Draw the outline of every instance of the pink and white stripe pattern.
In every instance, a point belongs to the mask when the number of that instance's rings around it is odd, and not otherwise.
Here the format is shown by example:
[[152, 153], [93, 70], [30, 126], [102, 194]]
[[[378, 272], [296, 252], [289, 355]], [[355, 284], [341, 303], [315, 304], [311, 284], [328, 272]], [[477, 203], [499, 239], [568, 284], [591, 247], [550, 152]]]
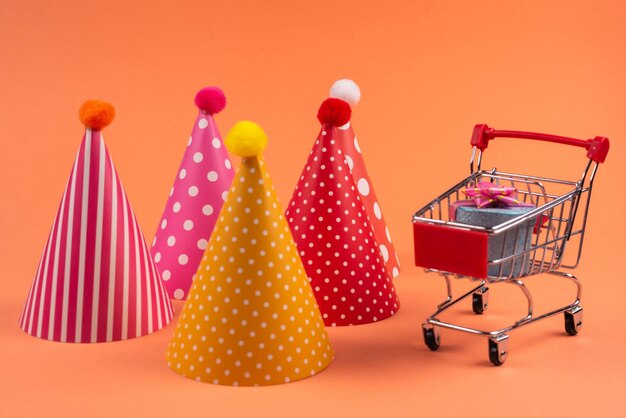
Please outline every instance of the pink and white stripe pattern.
[[172, 306], [148, 251], [146, 244], [121, 182], [99, 131], [87, 129], [82, 142], [27, 299], [19, 324], [24, 331], [39, 338], [63, 342], [87, 343], [116, 341], [142, 336], [161, 329], [171, 321], [173, 314]]

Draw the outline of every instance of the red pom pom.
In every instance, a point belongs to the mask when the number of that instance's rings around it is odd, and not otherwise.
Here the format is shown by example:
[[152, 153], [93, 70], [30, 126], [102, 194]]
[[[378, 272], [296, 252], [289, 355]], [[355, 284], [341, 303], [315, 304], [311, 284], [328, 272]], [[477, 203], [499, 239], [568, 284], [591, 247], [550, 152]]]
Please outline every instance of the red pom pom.
[[115, 108], [109, 103], [97, 100], [86, 100], [79, 109], [79, 119], [87, 128], [95, 130], [100, 130], [109, 125], [115, 117]]
[[226, 100], [225, 96], [223, 92], [220, 88], [216, 87], [207, 87], [202, 89], [196, 94], [195, 101], [196, 106], [200, 109], [211, 115], [218, 113], [224, 109], [226, 104]]
[[323, 124], [330, 124], [337, 127], [344, 125], [350, 121], [351, 113], [351, 109], [348, 103], [340, 99], [334, 98], [329, 98], [322, 103], [317, 114], [318, 120]]

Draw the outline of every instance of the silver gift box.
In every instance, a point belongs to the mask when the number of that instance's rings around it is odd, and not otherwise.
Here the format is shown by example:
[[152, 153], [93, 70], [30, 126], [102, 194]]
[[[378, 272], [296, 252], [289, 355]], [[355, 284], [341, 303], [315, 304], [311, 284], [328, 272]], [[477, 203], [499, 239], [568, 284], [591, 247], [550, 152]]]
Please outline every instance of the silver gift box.
[[[522, 253], [530, 248], [533, 240], [533, 228], [536, 222], [536, 216], [520, 224], [499, 233], [489, 235], [488, 244], [488, 275], [495, 277], [519, 277], [528, 273], [530, 266], [528, 254], [518, 256], [499, 263], [492, 262]], [[494, 227], [533, 210], [534, 206], [479, 208], [467, 206], [461, 206], [456, 209], [456, 222], [485, 227]]]

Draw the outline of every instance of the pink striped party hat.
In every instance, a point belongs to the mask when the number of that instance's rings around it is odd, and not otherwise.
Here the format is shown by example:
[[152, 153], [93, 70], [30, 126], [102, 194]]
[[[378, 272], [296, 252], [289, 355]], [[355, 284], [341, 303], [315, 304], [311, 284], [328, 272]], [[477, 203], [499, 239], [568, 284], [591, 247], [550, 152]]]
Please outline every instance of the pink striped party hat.
[[[377, 198], [372, 181], [368, 173], [363, 155], [350, 121], [335, 129], [335, 137], [344, 155], [350, 170], [357, 183], [357, 187], [366, 212], [374, 230], [374, 234], [387, 269], [394, 278], [398, 276], [400, 270], [399, 261], [387, 226], [384, 219], [381, 207]], [[359, 87], [354, 81], [347, 79], [336, 80], [330, 90], [330, 97], [340, 99], [354, 106], [360, 101], [361, 95]]]
[[117, 341], [142, 336], [161, 329], [171, 321], [173, 314], [171, 303], [150, 256], [145, 241], [114, 165], [102, 137], [101, 130], [111, 122], [114, 116], [114, 108], [108, 103], [90, 100], [82, 105], [79, 116], [86, 129], [48, 239], [19, 322], [20, 327], [29, 334], [44, 339], [63, 342], [88, 343]]
[[232, 167], [213, 116], [225, 107], [226, 100], [222, 91], [216, 87], [208, 87], [199, 91], [194, 99], [199, 111], [180, 166], [163, 213], [151, 250], [152, 255], [170, 296], [176, 299], [185, 299], [197, 270], [234, 175]]

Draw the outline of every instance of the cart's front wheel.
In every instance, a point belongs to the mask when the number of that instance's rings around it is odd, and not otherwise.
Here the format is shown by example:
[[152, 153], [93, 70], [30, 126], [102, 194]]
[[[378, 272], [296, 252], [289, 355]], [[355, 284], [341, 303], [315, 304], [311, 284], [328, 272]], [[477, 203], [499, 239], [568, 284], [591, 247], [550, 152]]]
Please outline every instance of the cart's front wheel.
[[489, 358], [491, 363], [496, 366], [499, 366], [503, 364], [508, 356], [508, 341], [509, 337], [505, 334], [501, 334], [494, 337], [489, 338], [488, 342], [489, 344]]
[[582, 327], [583, 321], [583, 308], [579, 306], [564, 312], [565, 326], [565, 330], [567, 334], [574, 336], [578, 334]]
[[472, 296], [472, 308], [474, 313], [479, 315], [484, 313], [488, 306], [488, 300], [489, 292], [488, 294], [489, 288], [487, 287], [483, 287], [475, 292]]
[[424, 341], [427, 347], [432, 351], [437, 351], [440, 346], [440, 337], [438, 332], [432, 326], [428, 328], [424, 326], [423, 329]]

